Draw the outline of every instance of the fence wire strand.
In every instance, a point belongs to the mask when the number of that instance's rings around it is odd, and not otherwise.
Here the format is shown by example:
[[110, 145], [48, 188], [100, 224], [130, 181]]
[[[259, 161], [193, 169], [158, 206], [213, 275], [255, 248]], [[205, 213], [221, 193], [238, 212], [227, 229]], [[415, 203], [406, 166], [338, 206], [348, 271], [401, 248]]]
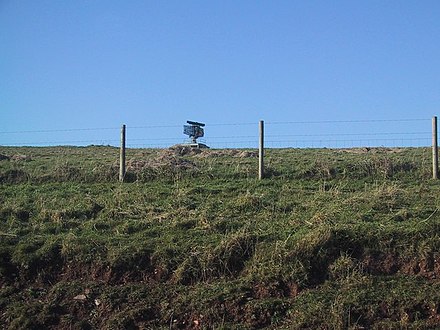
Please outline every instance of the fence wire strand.
[[[264, 124], [268, 126], [265, 136], [265, 146], [278, 145], [282, 147], [313, 147], [317, 144], [323, 147], [337, 146], [344, 143], [359, 146], [376, 146], [400, 143], [404, 146], [423, 146], [430, 145], [430, 137], [432, 132], [420, 130], [421, 131], [399, 130], [393, 131], [381, 124], [374, 129], [383, 131], [372, 132], [375, 123], [400, 123], [427, 122], [432, 119], [420, 118], [411, 119], [374, 119], [352, 120], [327, 120], [305, 121], [269, 121]], [[3, 141], [0, 145], [7, 146], [34, 146], [75, 145], [109, 145], [118, 146], [120, 140], [117, 138], [120, 127], [100, 127], [96, 128], [80, 128], [0, 131], [2, 136], [23, 134], [22, 141], [15, 139], [9, 142]], [[172, 137], [175, 133], [175, 128], [181, 128], [183, 125], [157, 125], [149, 125], [127, 126], [127, 147], [168, 147], [172, 145], [188, 143], [188, 139], [181, 137]], [[222, 130], [216, 133], [213, 129], [213, 136], [206, 136], [202, 142], [210, 146], [220, 148], [258, 148], [258, 122], [243, 122], [241, 123], [207, 123], [205, 127], [230, 127], [255, 126], [254, 134], [228, 135]], [[364, 128], [369, 132], [338, 132], [339, 128], [334, 127], [335, 132], [318, 131], [317, 133], [303, 133], [299, 131], [297, 134], [276, 134], [279, 129], [272, 129], [276, 132], [271, 132], [271, 125], [278, 126], [282, 125], [329, 124], [348, 124], [351, 123], [371, 123]], [[94, 132], [99, 131], [117, 131], [110, 136], [106, 134], [103, 138], [77, 139], [75, 133]], [[39, 139], [33, 140], [32, 134], [39, 134], [42, 133], [71, 133], [71, 139], [58, 139], [57, 135], [47, 136], [47, 140]], [[151, 129], [166, 129], [161, 132], [147, 132]], [[148, 137], [138, 136], [142, 134], [149, 134], [154, 136]], [[171, 128], [173, 133], [166, 131]], [[244, 129], [245, 134], [250, 129]], [[133, 129], [133, 136], [129, 133]], [[81, 134], [86, 138], [88, 134]]]

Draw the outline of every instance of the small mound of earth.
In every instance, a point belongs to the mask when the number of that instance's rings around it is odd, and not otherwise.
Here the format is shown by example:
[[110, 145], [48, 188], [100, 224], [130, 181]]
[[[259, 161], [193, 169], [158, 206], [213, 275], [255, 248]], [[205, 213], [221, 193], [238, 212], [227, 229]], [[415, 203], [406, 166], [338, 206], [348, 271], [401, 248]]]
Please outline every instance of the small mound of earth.
[[370, 153], [374, 154], [379, 153], [399, 153], [403, 151], [403, 149], [401, 148], [397, 148], [377, 147], [372, 148], [368, 147], [363, 147], [365, 148], [352, 148], [340, 149], [339, 152], [347, 153], [360, 154]]
[[202, 152], [207, 150], [209, 149], [192, 148], [194, 147], [186, 146], [181, 146], [177, 145], [163, 151], [167, 151], [167, 150], [178, 156], [195, 155], [202, 153]]
[[174, 146], [168, 149], [165, 149], [155, 154], [147, 156], [143, 156], [141, 159], [137, 158], [133, 158], [127, 162], [127, 170], [133, 172], [139, 172], [147, 168], [154, 169], [160, 169], [167, 168], [181, 170], [188, 170], [197, 169], [197, 165], [192, 161], [183, 157], [184, 156], [193, 156], [199, 158], [223, 157], [246, 158], [253, 158], [258, 157], [258, 153], [253, 151], [234, 149], [224, 149], [214, 150], [210, 149], [194, 148], [187, 146]]
[[195, 148], [188, 146], [177, 145], [163, 151], [164, 152], [168, 151], [172, 153], [177, 156], [195, 156], [200, 158], [219, 157], [223, 157], [225, 156], [237, 158], [254, 158], [258, 156], [258, 153], [254, 151], [243, 150], [237, 149], [217, 149], [217, 150], [201, 148]]
[[168, 168], [183, 170], [196, 169], [197, 167], [192, 161], [184, 159], [175, 155], [173, 151], [165, 150], [155, 155], [150, 158], [146, 159], [132, 159], [127, 162], [127, 170], [134, 172], [139, 172], [147, 168], [153, 169]]
[[8, 160], [10, 159], [11, 158], [5, 155], [0, 154], [0, 161], [7, 160]]
[[29, 161], [33, 159], [29, 156], [27, 155], [17, 154], [10, 157], [11, 160], [16, 161]]
[[203, 158], [218, 157], [222, 157], [245, 158], [254, 158], [258, 157], [258, 153], [254, 151], [241, 150], [237, 149], [222, 149], [220, 150], [203, 150], [203, 152], [198, 154], [197, 157]]

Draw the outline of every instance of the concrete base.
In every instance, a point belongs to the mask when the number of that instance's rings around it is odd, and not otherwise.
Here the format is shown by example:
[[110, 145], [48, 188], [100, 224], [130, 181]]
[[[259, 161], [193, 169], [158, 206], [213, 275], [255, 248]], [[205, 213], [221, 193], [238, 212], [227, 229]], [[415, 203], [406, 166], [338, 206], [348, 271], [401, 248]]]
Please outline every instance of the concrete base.
[[188, 143], [186, 144], [177, 144], [173, 146], [172, 147], [172, 148], [177, 147], [187, 147], [201, 149], [209, 149], [209, 146], [205, 145], [207, 144], [199, 143]]

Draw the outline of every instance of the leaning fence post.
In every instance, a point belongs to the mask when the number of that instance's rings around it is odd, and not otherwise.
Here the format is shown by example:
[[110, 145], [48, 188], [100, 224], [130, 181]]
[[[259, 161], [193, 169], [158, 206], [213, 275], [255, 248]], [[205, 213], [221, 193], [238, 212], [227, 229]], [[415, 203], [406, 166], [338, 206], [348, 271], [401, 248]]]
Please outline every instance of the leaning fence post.
[[119, 181], [122, 182], [124, 181], [125, 175], [125, 170], [126, 172], [125, 165], [125, 151], [126, 145], [125, 147], [126, 141], [126, 125], [122, 125], [121, 132], [120, 157], [119, 176]]
[[433, 179], [438, 179], [438, 147], [437, 126], [437, 116], [432, 117], [432, 148], [433, 168]]
[[260, 119], [259, 126], [259, 173], [259, 180], [262, 180], [264, 177], [264, 121]]

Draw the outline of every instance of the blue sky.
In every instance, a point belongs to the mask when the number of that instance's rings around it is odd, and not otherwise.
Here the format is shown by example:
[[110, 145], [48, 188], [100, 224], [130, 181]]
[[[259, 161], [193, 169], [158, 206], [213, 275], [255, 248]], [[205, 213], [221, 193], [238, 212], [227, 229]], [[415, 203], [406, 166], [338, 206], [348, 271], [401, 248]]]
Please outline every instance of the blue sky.
[[[440, 1], [228, 1], [111, 1], [0, 0], [0, 132], [14, 132], [79, 128], [116, 128], [112, 130], [66, 131], [35, 133], [0, 133], [0, 144], [78, 141], [117, 144], [119, 125], [127, 124], [129, 143], [165, 145], [184, 138], [181, 127], [187, 119], [206, 122], [206, 140], [212, 143], [229, 141], [227, 135], [251, 137], [236, 138], [236, 142], [253, 140], [258, 131], [258, 120], [263, 119], [267, 122], [288, 122], [408, 118], [425, 119], [425, 121], [403, 122], [266, 125], [269, 135], [305, 135], [304, 139], [312, 140], [309, 135], [320, 134], [322, 139], [333, 140], [358, 134], [378, 134], [423, 132], [423, 138], [429, 142], [430, 118], [440, 111]], [[221, 126], [223, 123], [256, 123], [252, 125]], [[281, 137], [279, 141], [302, 137]], [[152, 128], [156, 125], [172, 127]], [[403, 139], [416, 135], [397, 137]]]

